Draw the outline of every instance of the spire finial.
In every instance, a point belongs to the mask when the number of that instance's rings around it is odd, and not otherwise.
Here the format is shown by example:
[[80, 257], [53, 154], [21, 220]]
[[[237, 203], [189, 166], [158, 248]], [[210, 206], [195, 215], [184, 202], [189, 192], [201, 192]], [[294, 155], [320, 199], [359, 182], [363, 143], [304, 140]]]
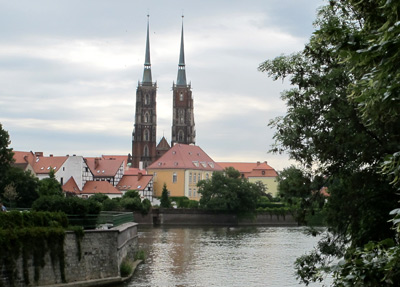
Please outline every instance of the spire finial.
[[187, 85], [186, 82], [185, 62], [184, 51], [184, 45], [183, 26], [183, 20], [184, 16], [182, 13], [182, 21], [181, 40], [180, 55], [179, 59], [178, 70], [177, 85]]
[[149, 12], [147, 15], [147, 29], [146, 46], [145, 59], [144, 68], [143, 79], [143, 83], [152, 83], [151, 67], [150, 56], [150, 51], [149, 32]]

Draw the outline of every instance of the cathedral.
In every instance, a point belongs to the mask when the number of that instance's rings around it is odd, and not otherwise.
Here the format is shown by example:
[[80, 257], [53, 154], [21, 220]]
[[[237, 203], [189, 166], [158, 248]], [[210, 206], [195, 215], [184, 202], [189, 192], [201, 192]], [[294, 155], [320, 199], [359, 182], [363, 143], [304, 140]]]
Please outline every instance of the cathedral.
[[144, 69], [142, 82], [139, 81], [136, 92], [136, 105], [134, 129], [132, 135], [132, 150], [131, 167], [145, 169], [169, 150], [169, 148], [177, 143], [188, 144], [195, 144], [195, 137], [194, 110], [191, 86], [187, 84], [185, 67], [184, 44], [183, 21], [182, 24], [180, 50], [177, 79], [172, 85], [172, 92], [173, 106], [172, 117], [171, 146], [163, 136], [158, 144], [156, 143], [157, 135], [157, 112], [156, 108], [157, 98], [157, 83], [152, 81], [150, 54], [149, 23], [149, 18], [147, 24], [147, 31]]

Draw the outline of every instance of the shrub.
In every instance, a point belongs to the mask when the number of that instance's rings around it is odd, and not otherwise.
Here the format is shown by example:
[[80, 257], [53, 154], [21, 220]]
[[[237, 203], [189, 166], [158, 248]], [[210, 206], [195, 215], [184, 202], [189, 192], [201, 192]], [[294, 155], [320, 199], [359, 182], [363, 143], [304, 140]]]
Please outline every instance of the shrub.
[[128, 277], [133, 271], [133, 265], [131, 261], [127, 259], [125, 259], [121, 262], [120, 269], [120, 273], [121, 277]]
[[120, 211], [123, 209], [121, 205], [121, 201], [120, 198], [114, 198], [112, 199], [105, 199], [107, 200], [103, 201], [102, 208], [104, 211]]

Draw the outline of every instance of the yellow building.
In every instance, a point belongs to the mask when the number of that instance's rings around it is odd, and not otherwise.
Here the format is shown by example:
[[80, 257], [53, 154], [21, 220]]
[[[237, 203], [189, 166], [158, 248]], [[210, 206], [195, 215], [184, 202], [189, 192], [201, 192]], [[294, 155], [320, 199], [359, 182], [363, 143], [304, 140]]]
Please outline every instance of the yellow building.
[[171, 196], [185, 196], [190, 199], [199, 200], [200, 196], [198, 193], [197, 184], [199, 180], [211, 178], [213, 171], [222, 171], [223, 169], [208, 156], [199, 146], [182, 144], [176, 144], [159, 159], [150, 165], [147, 169], [148, 174], [153, 174], [153, 182], [154, 196], [161, 196], [162, 191], [164, 184], [166, 184]]
[[250, 182], [254, 182], [261, 181], [267, 188], [267, 193], [271, 193], [273, 197], [276, 196], [278, 191], [278, 183], [277, 179], [278, 175], [276, 171], [270, 166], [265, 162], [248, 163], [244, 162], [219, 162], [218, 164], [224, 169], [230, 167], [232, 167], [239, 171], [243, 178], [247, 178]]

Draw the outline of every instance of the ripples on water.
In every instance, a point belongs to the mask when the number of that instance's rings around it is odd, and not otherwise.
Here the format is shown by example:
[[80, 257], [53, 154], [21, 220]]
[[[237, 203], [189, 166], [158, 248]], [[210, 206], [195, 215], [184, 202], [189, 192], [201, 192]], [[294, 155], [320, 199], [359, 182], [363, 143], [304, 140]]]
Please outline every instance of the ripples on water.
[[226, 286], [246, 286], [250, 287], [255, 286], [287, 287], [299, 285], [295, 277], [293, 264], [295, 259], [311, 250], [317, 242], [318, 238], [306, 236], [302, 227], [229, 227], [161, 228], [139, 228], [139, 249], [144, 249], [147, 257], [144, 264], [139, 265], [133, 277], [125, 286], [196, 286], [200, 287], [215, 286], [221, 287]]

